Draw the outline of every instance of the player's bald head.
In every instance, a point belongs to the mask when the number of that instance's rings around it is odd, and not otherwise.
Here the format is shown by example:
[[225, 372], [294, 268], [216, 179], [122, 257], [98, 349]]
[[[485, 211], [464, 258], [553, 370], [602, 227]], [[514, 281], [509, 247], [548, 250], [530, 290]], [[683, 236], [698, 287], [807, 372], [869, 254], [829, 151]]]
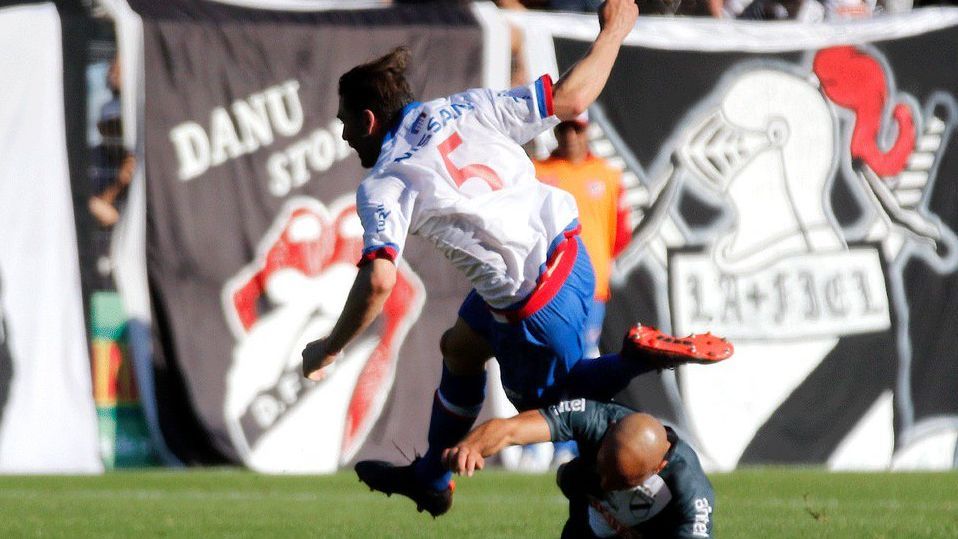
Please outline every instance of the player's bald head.
[[644, 413], [634, 413], [623, 418], [612, 427], [606, 435], [599, 450], [597, 465], [603, 490], [617, 490], [636, 486], [663, 467], [663, 460], [670, 446], [664, 426], [652, 416]]

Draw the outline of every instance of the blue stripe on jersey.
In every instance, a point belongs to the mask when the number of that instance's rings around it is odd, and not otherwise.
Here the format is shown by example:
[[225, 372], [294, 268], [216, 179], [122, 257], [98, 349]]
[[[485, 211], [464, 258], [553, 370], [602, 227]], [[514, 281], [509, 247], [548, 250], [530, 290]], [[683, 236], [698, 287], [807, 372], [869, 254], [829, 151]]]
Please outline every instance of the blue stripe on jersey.
[[538, 111], [541, 119], [547, 118], [549, 115], [546, 109], [545, 95], [545, 91], [542, 78], [541, 77], [535, 81], [536, 98]]
[[367, 247], [363, 249], [362, 254], [364, 255], [377, 250], [388, 247], [392, 248], [398, 252], [399, 250], [398, 245], [391, 242], [380, 244]]
[[423, 104], [418, 101], [412, 101], [404, 106], [394, 121], [395, 122], [389, 129], [384, 137], [383, 146], [393, 138], [394, 138], [405, 118], [411, 111], [421, 106]]

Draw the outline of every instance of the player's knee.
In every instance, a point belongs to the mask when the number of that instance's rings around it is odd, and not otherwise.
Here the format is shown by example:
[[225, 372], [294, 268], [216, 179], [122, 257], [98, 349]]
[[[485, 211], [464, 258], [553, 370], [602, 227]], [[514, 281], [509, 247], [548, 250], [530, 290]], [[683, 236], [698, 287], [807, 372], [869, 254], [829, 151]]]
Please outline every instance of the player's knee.
[[451, 352], [452, 348], [451, 342], [453, 338], [453, 330], [448, 328], [442, 335], [440, 339], [440, 351], [445, 358]]
[[454, 327], [445, 331], [440, 340], [440, 350], [444, 357], [468, 358], [471, 356], [480, 356], [479, 346], [470, 345], [468, 336], [462, 334]]
[[463, 353], [463, 347], [457, 342], [454, 329], [449, 329], [444, 332], [440, 340], [440, 351], [444, 361], [448, 368], [454, 372], [458, 372], [469, 368], [470, 361], [467, 355]]
[[469, 339], [458, 334], [454, 327], [444, 332], [440, 340], [440, 349], [445, 365], [455, 374], [468, 374], [481, 371], [489, 355], [484, 352], [486, 346], [482, 343], [468, 343]]

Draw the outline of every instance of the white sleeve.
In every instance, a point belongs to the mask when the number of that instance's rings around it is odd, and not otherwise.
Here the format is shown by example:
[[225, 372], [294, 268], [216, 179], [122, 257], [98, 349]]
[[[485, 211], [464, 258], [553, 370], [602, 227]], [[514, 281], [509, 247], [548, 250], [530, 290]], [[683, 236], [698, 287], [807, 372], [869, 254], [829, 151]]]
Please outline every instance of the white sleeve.
[[498, 130], [520, 144], [524, 144], [540, 133], [557, 125], [560, 121], [554, 115], [551, 76], [545, 74], [527, 86], [520, 86], [509, 90], [496, 92], [491, 90], [481, 90], [483, 100], [481, 109], [489, 119], [495, 123]]
[[398, 263], [408, 232], [415, 199], [415, 195], [404, 182], [394, 176], [368, 178], [361, 183], [357, 192], [357, 212], [364, 230], [362, 256], [358, 264], [361, 266], [377, 258], [384, 258]]

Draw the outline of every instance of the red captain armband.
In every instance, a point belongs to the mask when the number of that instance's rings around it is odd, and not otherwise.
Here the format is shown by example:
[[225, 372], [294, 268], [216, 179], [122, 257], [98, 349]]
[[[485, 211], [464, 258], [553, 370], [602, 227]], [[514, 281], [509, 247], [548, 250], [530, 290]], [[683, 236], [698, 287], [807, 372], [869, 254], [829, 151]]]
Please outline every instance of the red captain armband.
[[383, 246], [376, 249], [365, 252], [357, 263], [357, 267], [362, 267], [376, 259], [386, 259], [394, 263], [397, 256], [397, 249], [391, 246]]

